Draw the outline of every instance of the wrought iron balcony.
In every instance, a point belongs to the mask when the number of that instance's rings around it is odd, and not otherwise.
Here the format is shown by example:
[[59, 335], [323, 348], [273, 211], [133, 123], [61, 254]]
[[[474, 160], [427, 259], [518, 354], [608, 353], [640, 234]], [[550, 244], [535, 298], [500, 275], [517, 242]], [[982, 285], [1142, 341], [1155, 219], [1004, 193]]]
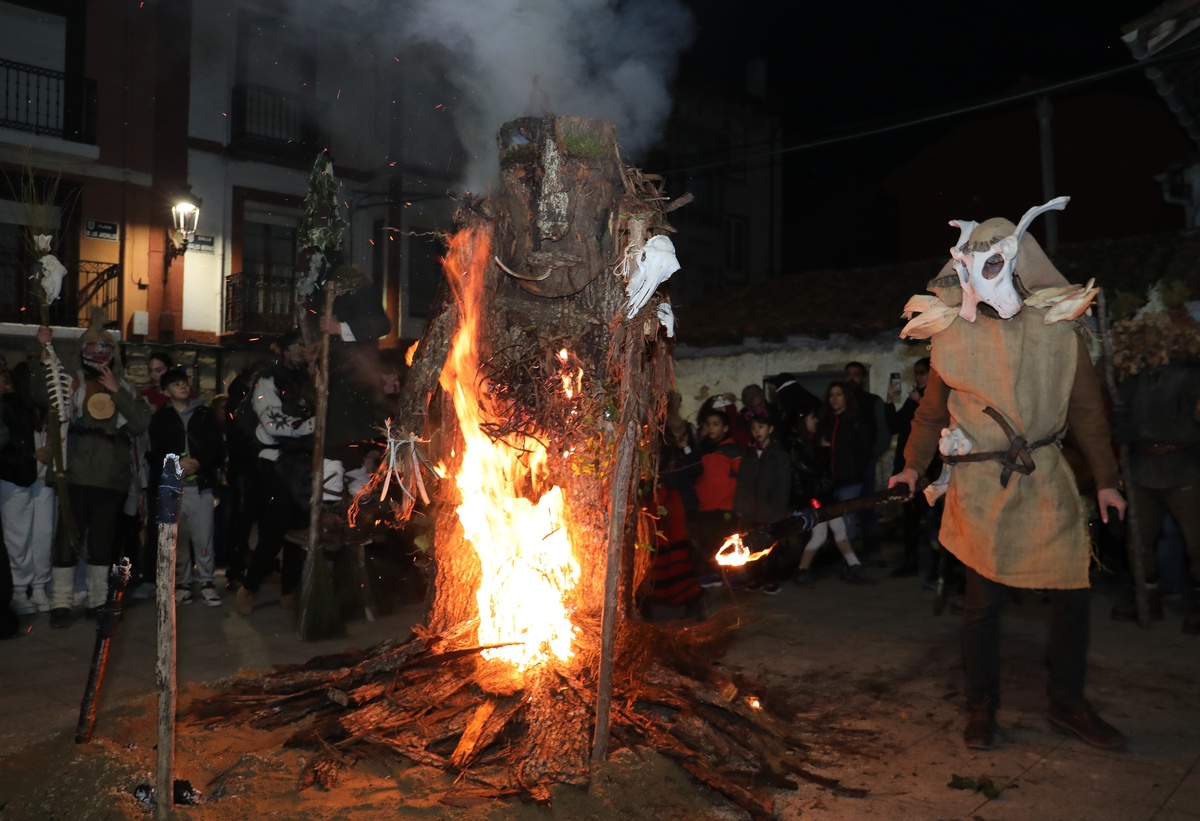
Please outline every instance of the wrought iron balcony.
[[313, 157], [328, 143], [328, 104], [310, 96], [288, 94], [272, 88], [250, 84], [239, 84], [233, 88], [233, 115], [231, 149], [238, 155], [254, 159], [309, 164]]
[[226, 280], [226, 290], [224, 328], [226, 333], [257, 335], [283, 333], [296, 325], [295, 301], [295, 280], [293, 275], [269, 275], [241, 272], [232, 274]]
[[96, 97], [96, 84], [94, 80], [70, 77], [62, 72], [0, 59], [0, 89], [2, 93], [0, 115], [0, 127], [63, 138], [71, 141], [91, 144], [95, 143]]

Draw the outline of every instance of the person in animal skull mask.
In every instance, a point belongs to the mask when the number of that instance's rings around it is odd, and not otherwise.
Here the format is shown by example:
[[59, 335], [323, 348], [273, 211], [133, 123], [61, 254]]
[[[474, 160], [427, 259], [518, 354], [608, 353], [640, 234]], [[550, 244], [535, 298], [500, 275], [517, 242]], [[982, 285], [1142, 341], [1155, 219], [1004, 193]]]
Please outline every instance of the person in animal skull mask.
[[[58, 524], [52, 558], [52, 590], [50, 627], [61, 628], [70, 626], [74, 571], [82, 544], [86, 546], [88, 569], [87, 615], [95, 617], [107, 598], [109, 568], [115, 561], [117, 519], [129, 489], [132, 462], [131, 438], [148, 429], [151, 413], [149, 406], [138, 398], [132, 386], [117, 376], [120, 371], [114, 338], [103, 327], [103, 314], [93, 314], [92, 323], [81, 338], [80, 367], [71, 382], [69, 425], [66, 438], [68, 498], [74, 528]], [[32, 381], [33, 400], [42, 406], [50, 406], [45, 373]], [[43, 348], [53, 340], [51, 328], [41, 326], [36, 335]]]
[[947, 264], [929, 287], [935, 296], [913, 296], [905, 310], [914, 317], [900, 335], [930, 340], [932, 369], [904, 451], [904, 468], [889, 481], [913, 489], [937, 451], [950, 470], [946, 490], [940, 540], [966, 567], [966, 595], [963, 616], [963, 647], [968, 715], [963, 741], [971, 749], [989, 749], [994, 745], [999, 694], [999, 614], [1003, 587], [1046, 589], [1051, 602], [1047, 660], [1050, 722], [1096, 746], [1114, 749], [1127, 741], [1123, 734], [1100, 718], [1084, 696], [1089, 629], [1089, 542], [1084, 504], [1058, 445], [1069, 424], [1095, 476], [1101, 519], [1124, 515], [1125, 502], [1117, 488], [1117, 472], [1096, 374], [1074, 320], [1086, 310], [1097, 290], [1069, 286], [1026, 229], [1038, 214], [1066, 206], [1065, 196], [1028, 211], [1017, 226], [1004, 219], [951, 222], [962, 232]]

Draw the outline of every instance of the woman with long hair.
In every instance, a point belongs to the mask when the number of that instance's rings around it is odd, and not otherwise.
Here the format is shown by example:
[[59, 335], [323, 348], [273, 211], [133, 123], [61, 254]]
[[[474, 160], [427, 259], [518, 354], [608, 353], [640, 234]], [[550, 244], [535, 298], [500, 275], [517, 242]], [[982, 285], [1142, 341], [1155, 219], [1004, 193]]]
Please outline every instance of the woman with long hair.
[[[814, 497], [818, 503], [851, 499], [861, 494], [861, 477], [871, 449], [872, 435], [868, 427], [860, 423], [855, 393], [836, 380], [827, 389], [825, 404], [819, 416], [816, 408], [807, 408], [797, 439], [809, 438], [811, 459], [816, 468], [818, 495]], [[818, 550], [825, 543], [829, 531], [833, 531], [835, 542], [845, 561], [842, 573], [843, 581], [862, 584], [871, 583], [847, 536], [846, 519], [843, 517], [815, 527], [805, 547], [795, 581], [802, 586], [811, 586], [813, 578], [810, 568]]]

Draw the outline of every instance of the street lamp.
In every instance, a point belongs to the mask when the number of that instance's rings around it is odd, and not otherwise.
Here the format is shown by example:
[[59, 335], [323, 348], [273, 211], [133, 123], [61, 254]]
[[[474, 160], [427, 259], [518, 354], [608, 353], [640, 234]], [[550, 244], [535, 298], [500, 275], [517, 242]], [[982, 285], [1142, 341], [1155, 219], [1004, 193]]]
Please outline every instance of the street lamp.
[[202, 201], [191, 193], [190, 186], [185, 186], [184, 190], [174, 198], [174, 202], [171, 207], [172, 221], [172, 228], [167, 249], [168, 264], [172, 259], [185, 253], [190, 242], [194, 237], [198, 223], [199, 212]]
[[175, 328], [175, 315], [170, 311], [169, 290], [169, 277], [173, 261], [184, 254], [195, 235], [198, 224], [199, 211], [202, 201], [191, 193], [190, 186], [184, 185], [181, 191], [172, 198], [171, 214], [172, 218], [172, 227], [168, 232], [163, 265], [163, 274], [159, 321], [159, 337], [165, 341], [173, 341]]

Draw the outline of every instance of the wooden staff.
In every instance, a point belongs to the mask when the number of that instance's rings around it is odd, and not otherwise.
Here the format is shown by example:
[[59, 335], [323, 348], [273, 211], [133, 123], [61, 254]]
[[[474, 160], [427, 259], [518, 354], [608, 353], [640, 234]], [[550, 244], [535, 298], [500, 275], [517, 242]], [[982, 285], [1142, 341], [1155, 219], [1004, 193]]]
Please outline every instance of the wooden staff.
[[[1131, 457], [1128, 443], [1118, 442], [1121, 477], [1126, 496], [1126, 541], [1131, 569], [1134, 579], [1134, 593], [1139, 627], [1150, 628], [1149, 602], [1145, 582], [1144, 559], [1134, 497], [1134, 486], [1131, 473]], [[1123, 410], [1123, 404], [1117, 389], [1113, 359], [1111, 329], [1106, 306], [1105, 292], [1101, 290], [1098, 297], [1098, 323], [1100, 327], [1106, 380], [1112, 406], [1112, 416], [1117, 419]]]
[[177, 684], [176, 677], [176, 605], [174, 591], [176, 546], [183, 482], [179, 459], [174, 453], [165, 457], [158, 493], [157, 506], [158, 539], [156, 584], [158, 625], [157, 638], [156, 685], [158, 692], [158, 737], [156, 791], [157, 796], [156, 817], [159, 821], [169, 820], [173, 801], [173, 775]]
[[[323, 501], [324, 451], [328, 405], [328, 365], [330, 338], [329, 333], [323, 329], [320, 333], [316, 366], [313, 378], [316, 401], [312, 460], [311, 464], [312, 484], [310, 494], [310, 513], [306, 548], [308, 552], [301, 588], [301, 598], [298, 625], [299, 638], [304, 641], [310, 638], [311, 629], [308, 623], [318, 592], [324, 595], [327, 591], [317, 591], [316, 574], [325, 571], [320, 539], [320, 519]], [[324, 288], [324, 298], [322, 318], [326, 321], [333, 316], [334, 289], [332, 282], [327, 282]]]
[[[638, 424], [634, 418], [635, 404], [633, 398], [632, 369], [628, 354], [620, 364], [621, 423], [616, 444], [616, 466], [610, 493], [608, 542], [607, 546], [599, 671], [598, 675], [596, 720], [591, 758], [593, 762], [602, 761], [606, 755], [610, 732], [612, 687], [612, 677], [615, 653], [615, 637], [618, 608], [621, 560], [634, 460], [638, 442]], [[631, 246], [640, 249], [644, 244], [645, 220], [633, 218], [630, 222]], [[640, 339], [630, 340], [629, 322], [622, 320], [614, 337], [626, 335], [627, 351], [640, 344]]]
[[107, 664], [109, 649], [116, 626], [121, 621], [122, 599], [131, 574], [131, 567], [128, 557], [113, 565], [109, 572], [107, 597], [97, 620], [97, 633], [92, 662], [80, 712], [75, 739], [76, 743], [88, 743], [91, 739], [95, 723], [96, 707]]

